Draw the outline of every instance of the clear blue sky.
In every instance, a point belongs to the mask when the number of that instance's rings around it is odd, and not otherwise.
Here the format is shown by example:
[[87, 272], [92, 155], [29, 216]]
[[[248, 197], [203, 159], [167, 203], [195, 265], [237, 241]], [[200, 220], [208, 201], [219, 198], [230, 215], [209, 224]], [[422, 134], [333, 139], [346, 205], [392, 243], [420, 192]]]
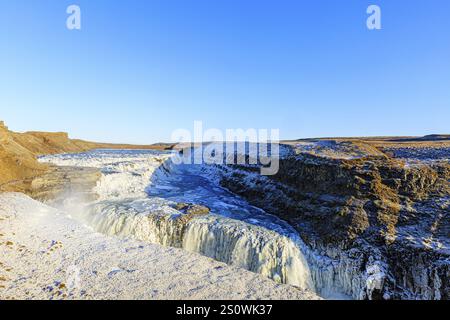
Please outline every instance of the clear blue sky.
[[[172, 131], [178, 128], [192, 128], [194, 120], [202, 120], [207, 128], [279, 128], [282, 138], [332, 136], [419, 135], [450, 132], [450, 0], [292, 0], [70, 0], [0, 0], [0, 117], [14, 130], [68, 131], [73, 137], [102, 141], [144, 143], [169, 140]], [[378, 4], [382, 10], [382, 31], [369, 31], [366, 27], [366, 9], [369, 4]], [[82, 9], [82, 31], [66, 30], [66, 7], [77, 3]]]

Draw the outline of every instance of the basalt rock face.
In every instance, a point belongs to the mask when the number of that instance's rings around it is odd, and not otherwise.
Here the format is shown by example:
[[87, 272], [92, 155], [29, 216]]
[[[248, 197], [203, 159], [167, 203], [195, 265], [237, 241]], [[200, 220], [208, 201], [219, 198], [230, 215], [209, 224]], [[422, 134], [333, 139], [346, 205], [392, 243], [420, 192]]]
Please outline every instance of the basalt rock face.
[[447, 160], [429, 163], [419, 162], [413, 164], [401, 159], [391, 158], [383, 154], [371, 154], [355, 158], [339, 158], [300, 152], [293, 152], [280, 158], [280, 171], [273, 177], [262, 177], [245, 166], [221, 167], [221, 185], [242, 196], [255, 205], [290, 222], [315, 254], [333, 260], [331, 267], [333, 275], [316, 275], [316, 286], [323, 287], [325, 278], [346, 293], [358, 299], [414, 298], [419, 299], [450, 299], [450, 166]]

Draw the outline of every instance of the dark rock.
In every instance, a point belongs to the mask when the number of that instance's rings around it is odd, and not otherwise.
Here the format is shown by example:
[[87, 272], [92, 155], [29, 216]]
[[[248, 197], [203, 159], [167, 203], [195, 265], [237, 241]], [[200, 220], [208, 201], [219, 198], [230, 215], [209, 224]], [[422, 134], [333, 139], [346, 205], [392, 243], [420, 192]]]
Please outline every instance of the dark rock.
[[175, 209], [189, 215], [205, 215], [209, 213], [210, 209], [208, 207], [201, 205], [196, 204], [178, 203], [175, 207]]
[[[352, 159], [339, 159], [316, 156], [312, 154], [301, 154], [280, 159], [280, 170], [276, 176], [264, 177], [249, 172], [244, 166], [222, 167], [222, 186], [247, 199], [250, 203], [284, 219], [296, 228], [308, 246], [336, 260], [336, 264], [351, 264], [365, 271], [370, 257], [376, 252], [378, 258], [386, 267], [382, 288], [367, 290], [366, 298], [374, 299], [389, 298], [450, 299], [450, 255], [449, 251], [450, 233], [449, 205], [450, 201], [450, 164], [445, 161], [407, 165], [404, 160], [370, 155], [362, 158]], [[362, 298], [360, 293], [348, 292], [355, 297]], [[352, 258], [351, 252], [358, 252], [358, 259]], [[428, 245], [424, 239], [431, 239]]]

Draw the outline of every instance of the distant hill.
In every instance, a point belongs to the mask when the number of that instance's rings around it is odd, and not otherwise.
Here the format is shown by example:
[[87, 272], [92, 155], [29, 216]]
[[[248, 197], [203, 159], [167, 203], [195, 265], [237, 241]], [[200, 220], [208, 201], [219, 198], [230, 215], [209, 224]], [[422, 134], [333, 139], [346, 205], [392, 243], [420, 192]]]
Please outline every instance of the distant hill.
[[439, 141], [450, 140], [450, 135], [443, 135], [437, 134], [433, 134], [431, 135], [427, 135], [423, 137], [419, 138], [418, 139], [418, 140], [425, 141]]
[[356, 141], [354, 140], [370, 142], [376, 141], [395, 142], [423, 142], [430, 141], [428, 142], [450, 141], [450, 134], [430, 134], [432, 135], [420, 136], [383, 136], [361, 137], [331, 137], [313, 138], [309, 138], [293, 140], [286, 140], [286, 142], [307, 141], [328, 140], [351, 141]]

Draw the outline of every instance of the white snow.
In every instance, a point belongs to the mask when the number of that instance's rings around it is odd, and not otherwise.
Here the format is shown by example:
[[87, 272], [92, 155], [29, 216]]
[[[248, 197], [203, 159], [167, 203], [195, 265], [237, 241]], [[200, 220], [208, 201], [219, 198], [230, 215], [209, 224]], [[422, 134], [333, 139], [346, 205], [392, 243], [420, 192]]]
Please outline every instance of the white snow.
[[72, 219], [65, 213], [40, 203], [22, 194], [12, 193], [0, 194], [0, 299], [192, 299], [319, 299], [313, 293], [277, 283], [254, 273], [224, 264], [194, 253], [128, 239], [121, 239], [100, 234]]

